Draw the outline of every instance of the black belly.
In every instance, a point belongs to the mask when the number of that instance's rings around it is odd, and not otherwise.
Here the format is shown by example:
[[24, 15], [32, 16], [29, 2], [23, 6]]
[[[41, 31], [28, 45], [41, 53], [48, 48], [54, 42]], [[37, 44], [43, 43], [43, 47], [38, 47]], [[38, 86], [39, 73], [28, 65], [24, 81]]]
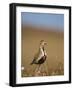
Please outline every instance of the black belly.
[[38, 62], [37, 64], [43, 64], [45, 62], [46, 58], [46, 56], [43, 56]]

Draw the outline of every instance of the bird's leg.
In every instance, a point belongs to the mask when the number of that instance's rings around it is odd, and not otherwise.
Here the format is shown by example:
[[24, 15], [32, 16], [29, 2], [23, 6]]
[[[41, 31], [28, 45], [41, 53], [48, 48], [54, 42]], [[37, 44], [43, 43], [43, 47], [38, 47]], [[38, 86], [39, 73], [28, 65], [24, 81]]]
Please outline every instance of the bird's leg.
[[42, 65], [39, 64], [38, 68], [38, 72], [40, 70], [40, 66]]
[[40, 69], [40, 65], [41, 64], [37, 65], [36, 71], [39, 71]]

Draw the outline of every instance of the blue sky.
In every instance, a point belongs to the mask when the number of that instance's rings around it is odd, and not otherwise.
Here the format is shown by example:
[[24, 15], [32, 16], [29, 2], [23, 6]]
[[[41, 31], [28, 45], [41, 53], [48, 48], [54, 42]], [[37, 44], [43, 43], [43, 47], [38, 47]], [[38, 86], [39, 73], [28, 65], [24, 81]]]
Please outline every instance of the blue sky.
[[64, 26], [64, 15], [62, 14], [56, 14], [42, 13], [34, 13], [26, 12], [22, 12], [21, 15], [21, 20], [23, 25], [27, 24], [36, 26], [40, 26], [51, 27], [55, 27], [62, 28], [63, 30]]

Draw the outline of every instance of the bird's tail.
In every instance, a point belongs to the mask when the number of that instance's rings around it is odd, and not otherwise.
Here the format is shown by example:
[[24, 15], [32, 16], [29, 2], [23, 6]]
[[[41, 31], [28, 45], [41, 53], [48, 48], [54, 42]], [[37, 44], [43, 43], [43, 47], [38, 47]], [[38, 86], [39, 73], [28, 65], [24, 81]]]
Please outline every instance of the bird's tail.
[[35, 59], [29, 64], [31, 65], [35, 63]]

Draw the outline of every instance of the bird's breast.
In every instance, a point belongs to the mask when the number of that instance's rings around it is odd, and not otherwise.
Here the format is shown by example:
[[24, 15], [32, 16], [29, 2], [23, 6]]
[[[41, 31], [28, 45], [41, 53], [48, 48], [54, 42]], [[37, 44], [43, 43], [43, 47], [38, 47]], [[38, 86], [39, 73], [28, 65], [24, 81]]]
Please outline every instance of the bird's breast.
[[44, 56], [44, 52], [42, 48], [40, 51], [40, 53], [43, 57]]

